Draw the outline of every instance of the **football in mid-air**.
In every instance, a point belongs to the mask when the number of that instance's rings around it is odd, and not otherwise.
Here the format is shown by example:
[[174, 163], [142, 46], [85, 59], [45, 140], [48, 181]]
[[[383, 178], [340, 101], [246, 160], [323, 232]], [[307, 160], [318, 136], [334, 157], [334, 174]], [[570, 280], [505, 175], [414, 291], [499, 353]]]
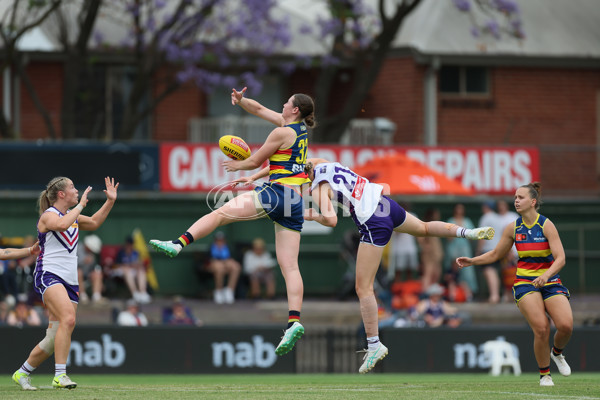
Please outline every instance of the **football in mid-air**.
[[247, 143], [241, 138], [237, 136], [231, 135], [224, 135], [219, 140], [219, 146], [223, 153], [229, 157], [235, 160], [243, 160], [247, 158], [251, 155], [251, 150]]

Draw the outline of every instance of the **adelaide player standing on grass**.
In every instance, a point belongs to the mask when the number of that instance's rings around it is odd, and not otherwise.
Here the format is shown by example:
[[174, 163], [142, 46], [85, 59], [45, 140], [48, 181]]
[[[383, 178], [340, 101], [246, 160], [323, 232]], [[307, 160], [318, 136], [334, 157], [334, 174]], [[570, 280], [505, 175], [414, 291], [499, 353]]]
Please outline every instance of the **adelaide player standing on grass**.
[[23, 365], [13, 374], [12, 379], [25, 390], [38, 390], [30, 382], [30, 374], [54, 353], [55, 357], [55, 376], [52, 382], [52, 387], [73, 389], [78, 385], [66, 375], [66, 365], [71, 343], [71, 336], [75, 326], [79, 292], [77, 268], [77, 250], [79, 230], [93, 231], [99, 228], [106, 219], [116, 200], [118, 184], [114, 185], [114, 178], [105, 177], [105, 193], [107, 198], [102, 207], [90, 218], [81, 214], [88, 201], [87, 195], [93, 189], [88, 186], [78, 202], [79, 194], [72, 181], [65, 177], [56, 177], [49, 182], [45, 190], [41, 192], [38, 202], [40, 215], [37, 226], [40, 251], [36, 264], [34, 275], [34, 288], [42, 297], [45, 306], [49, 312], [49, 323], [44, 339], [36, 345]]
[[[554, 386], [550, 371], [550, 358], [554, 361], [560, 373], [564, 376], [569, 376], [572, 372], [562, 352], [569, 341], [573, 330], [573, 317], [569, 302], [570, 294], [567, 288], [563, 286], [558, 272], [564, 267], [566, 261], [564, 249], [556, 227], [549, 219], [538, 213], [541, 203], [541, 183], [535, 182], [519, 187], [516, 192], [514, 202], [515, 208], [520, 217], [506, 227], [499, 242], [493, 250], [473, 258], [459, 257], [456, 261], [461, 268], [473, 265], [488, 265], [504, 257], [511, 249], [514, 242], [518, 255], [517, 272], [513, 287], [513, 295], [519, 309], [526, 319], [534, 334], [534, 354], [540, 370], [540, 386]], [[557, 329], [554, 336], [552, 350], [548, 351], [550, 332], [550, 324], [546, 312], [552, 319]]]
[[475, 240], [484, 239], [488, 240], [494, 237], [494, 229], [489, 227], [469, 229], [453, 224], [437, 221], [424, 222], [407, 212], [393, 200], [383, 194], [383, 186], [372, 183], [343, 165], [322, 159], [309, 159], [305, 169], [312, 184], [311, 191], [314, 204], [319, 207], [319, 211], [312, 208], [306, 209], [305, 220], [313, 220], [325, 226], [336, 226], [337, 216], [331, 200], [347, 207], [361, 235], [356, 264], [356, 291], [359, 299], [360, 309], [368, 344], [363, 362], [359, 369], [359, 373], [366, 373], [388, 354], [388, 348], [379, 341], [378, 318], [378, 306], [373, 287], [376, 274], [382, 258], [384, 248], [390, 240], [394, 231], [421, 237], [461, 237]]
[[303, 283], [298, 264], [300, 237], [303, 221], [303, 202], [301, 194], [301, 185], [309, 182], [304, 169], [308, 147], [307, 128], [315, 127], [313, 99], [305, 94], [294, 94], [286, 102], [281, 113], [268, 109], [256, 101], [244, 97], [246, 87], [240, 91], [233, 89], [231, 95], [232, 105], [239, 105], [246, 111], [276, 125], [260, 149], [244, 160], [230, 160], [223, 163], [228, 172], [240, 170], [252, 170], [261, 166], [265, 161], [269, 160], [269, 165], [250, 177], [243, 177], [234, 181], [235, 184], [248, 184], [269, 175], [269, 182], [257, 187], [253, 191], [244, 193], [234, 198], [220, 208], [198, 219], [183, 235], [172, 241], [151, 240], [149, 245], [171, 257], [177, 256], [181, 250], [195, 240], [206, 237], [218, 227], [234, 222], [251, 220], [268, 217], [274, 222], [277, 259], [286, 283], [289, 313], [288, 324], [283, 337], [276, 350], [277, 355], [287, 354], [292, 348], [305, 331], [299, 321], [303, 298]]

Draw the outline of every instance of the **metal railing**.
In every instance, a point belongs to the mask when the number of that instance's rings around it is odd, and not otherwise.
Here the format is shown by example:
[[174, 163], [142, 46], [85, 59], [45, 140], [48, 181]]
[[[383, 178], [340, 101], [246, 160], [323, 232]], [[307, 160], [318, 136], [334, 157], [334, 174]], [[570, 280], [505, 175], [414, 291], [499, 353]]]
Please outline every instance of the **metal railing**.
[[[567, 223], [565, 224], [557, 224], [557, 228], [563, 239], [563, 245], [565, 249], [565, 254], [567, 258], [576, 259], [578, 271], [577, 273], [578, 283], [578, 288], [581, 293], [585, 293], [589, 289], [589, 285], [587, 285], [589, 272], [587, 268], [591, 265], [600, 263], [600, 250], [590, 249], [586, 244], [587, 238], [591, 236], [600, 238], [600, 223]], [[574, 238], [576, 243], [574, 247], [564, 243], [567, 236]], [[597, 283], [595, 289], [599, 288]]]
[[344, 328], [318, 327], [312, 327], [296, 346], [296, 368], [298, 373], [356, 373], [362, 360], [362, 353], [357, 353], [358, 350], [362, 349], [361, 339], [359, 336], [358, 326]]

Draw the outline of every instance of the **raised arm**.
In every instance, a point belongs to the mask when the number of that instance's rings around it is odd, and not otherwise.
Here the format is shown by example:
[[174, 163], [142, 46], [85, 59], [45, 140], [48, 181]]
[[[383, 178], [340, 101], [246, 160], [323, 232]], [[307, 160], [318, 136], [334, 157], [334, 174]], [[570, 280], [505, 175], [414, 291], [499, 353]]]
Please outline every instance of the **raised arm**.
[[265, 142], [258, 150], [245, 160], [228, 160], [223, 162], [222, 164], [228, 172], [231, 172], [239, 170], [251, 170], [259, 167], [283, 145], [288, 140], [293, 131], [290, 127], [281, 127], [280, 128], [276, 128], [270, 133]]
[[117, 197], [117, 190], [120, 183], [114, 184], [114, 178], [106, 177], [105, 178], [106, 189], [103, 191], [106, 195], [107, 199], [100, 209], [90, 217], [81, 215], [79, 219], [79, 228], [82, 230], [93, 231], [99, 228], [103, 223], [105, 221], [115, 202]]
[[493, 263], [503, 257], [511, 248], [514, 242], [513, 236], [515, 227], [515, 223], [513, 222], [506, 227], [503, 232], [499, 242], [494, 249], [476, 257], [471, 258], [467, 257], [458, 257], [456, 261], [460, 268], [467, 267], [471, 265], [488, 265]]
[[244, 87], [240, 92], [235, 89], [232, 89], [231, 97], [233, 106], [238, 105], [249, 113], [259, 117], [280, 127], [284, 126], [285, 124], [282, 114], [265, 107], [258, 102], [254, 100], [243, 97], [248, 87]]

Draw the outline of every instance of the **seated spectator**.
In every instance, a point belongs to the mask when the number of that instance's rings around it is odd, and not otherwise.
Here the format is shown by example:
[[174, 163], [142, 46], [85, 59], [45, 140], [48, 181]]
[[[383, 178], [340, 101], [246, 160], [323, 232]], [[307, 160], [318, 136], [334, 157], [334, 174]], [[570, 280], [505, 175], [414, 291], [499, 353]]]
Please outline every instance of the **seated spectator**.
[[133, 300], [142, 304], [146, 304], [151, 302], [151, 297], [147, 291], [147, 279], [145, 266], [141, 260], [139, 253], [135, 250], [133, 244], [134, 242], [132, 237], [127, 237], [124, 245], [120, 250], [117, 255], [113, 269], [114, 276], [122, 276], [126, 284], [132, 295]]
[[163, 312], [163, 323], [167, 325], [184, 325], [199, 326], [204, 325], [202, 321], [194, 317], [189, 307], [185, 306], [184, 302], [182, 297], [176, 296], [173, 301], [173, 306], [166, 308]]
[[261, 296], [261, 284], [265, 285], [265, 297], [272, 300], [275, 296], [275, 278], [273, 268], [277, 263], [276, 261], [266, 249], [265, 242], [262, 238], [256, 238], [252, 243], [252, 248], [244, 253], [244, 272], [248, 275], [250, 282], [250, 297], [257, 298]]
[[[16, 261], [16, 271], [18, 298], [23, 301], [26, 301], [32, 297], [37, 297], [37, 293], [33, 290], [33, 273], [38, 256], [35, 252], [29, 255]], [[23, 248], [29, 248], [35, 245], [35, 240], [33, 236], [29, 235], [24, 238]]]
[[92, 234], [85, 237], [83, 241], [83, 245], [78, 245], [78, 277], [80, 292], [80, 301], [83, 305], [89, 302], [89, 298], [87, 292], [87, 288], [91, 283], [92, 293], [92, 300], [94, 304], [99, 304], [106, 303], [107, 299], [102, 297], [103, 285], [103, 273], [102, 268], [99, 264], [97, 259], [102, 247], [102, 240], [97, 236]]
[[143, 312], [141, 312], [138, 302], [133, 299], [129, 299], [126, 304], [126, 309], [122, 311], [118, 314], [117, 320], [117, 324], [121, 326], [147, 326], [148, 322], [147, 318]]
[[0, 303], [0, 326], [4, 325], [7, 323], [6, 321], [8, 314], [10, 310], [10, 306], [3, 300], [1, 300]]
[[[226, 242], [224, 232], [218, 231], [215, 235], [213, 243], [211, 247], [211, 259], [208, 267], [209, 271], [213, 273], [215, 283], [214, 300], [217, 304], [230, 304], [234, 303], [235, 299], [234, 293], [241, 270], [240, 264], [232, 258]], [[225, 288], [225, 277], [228, 277], [227, 285]]]
[[22, 301], [18, 301], [13, 310], [9, 311], [6, 321], [8, 325], [17, 327], [30, 326], [41, 326], [41, 321], [40, 317], [36, 311], [29, 306], [26, 302]]
[[438, 327], [444, 325], [451, 327], [455, 327], [459, 326], [461, 321], [457, 316], [457, 310], [442, 298], [444, 291], [444, 287], [436, 283], [429, 286], [425, 293], [429, 297], [422, 300], [415, 306], [411, 316], [412, 320], [422, 319], [428, 327]]

